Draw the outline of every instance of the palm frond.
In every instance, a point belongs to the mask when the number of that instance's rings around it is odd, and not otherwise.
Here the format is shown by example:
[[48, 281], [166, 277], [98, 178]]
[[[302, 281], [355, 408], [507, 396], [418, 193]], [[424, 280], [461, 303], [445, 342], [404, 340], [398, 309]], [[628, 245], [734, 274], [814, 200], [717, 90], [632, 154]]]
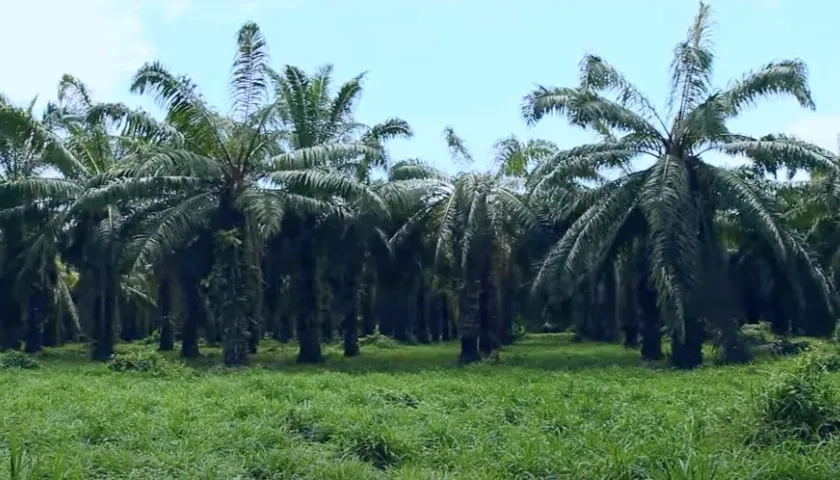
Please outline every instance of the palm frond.
[[671, 92], [669, 98], [669, 106], [676, 109], [675, 113], [677, 121], [681, 119], [690, 111], [705, 100], [711, 89], [711, 81], [714, 55], [711, 49], [711, 11], [709, 6], [701, 2], [696, 16], [687, 34], [687, 38], [676, 46], [671, 66], [672, 73], [671, 84]]
[[719, 94], [726, 102], [729, 107], [728, 116], [734, 116], [740, 114], [744, 108], [752, 105], [762, 98], [772, 95], [784, 96], [789, 95], [796, 99], [801, 106], [813, 110], [815, 107], [808, 84], [807, 68], [803, 61], [798, 59], [771, 62], [756, 71], [750, 72]]
[[243, 25], [238, 32], [237, 45], [237, 52], [234, 60], [231, 83], [231, 93], [233, 100], [233, 115], [239, 122], [244, 122], [268, 100], [268, 80], [265, 68], [268, 60], [267, 44], [259, 28], [255, 23], [250, 22]]
[[449, 150], [451, 158], [457, 163], [465, 165], [469, 165], [473, 163], [473, 158], [468, 149], [465, 141], [460, 137], [456, 133], [452, 127], [446, 127], [443, 132], [444, 139]]

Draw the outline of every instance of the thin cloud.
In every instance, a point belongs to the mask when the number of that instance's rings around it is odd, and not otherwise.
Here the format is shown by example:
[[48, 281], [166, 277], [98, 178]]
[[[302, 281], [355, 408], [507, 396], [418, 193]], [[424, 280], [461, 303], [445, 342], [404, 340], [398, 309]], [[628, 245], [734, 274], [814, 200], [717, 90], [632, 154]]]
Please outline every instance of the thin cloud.
[[838, 148], [838, 135], [840, 135], [840, 114], [834, 115], [810, 115], [801, 117], [787, 127], [785, 131], [790, 134], [828, 150], [839, 153]]

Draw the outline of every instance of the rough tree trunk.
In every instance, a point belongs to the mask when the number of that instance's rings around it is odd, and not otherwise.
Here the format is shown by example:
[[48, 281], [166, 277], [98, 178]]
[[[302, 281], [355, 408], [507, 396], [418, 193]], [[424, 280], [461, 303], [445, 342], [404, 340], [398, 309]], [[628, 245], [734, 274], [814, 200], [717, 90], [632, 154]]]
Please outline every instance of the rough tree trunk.
[[461, 348], [458, 359], [459, 364], [468, 364], [481, 360], [481, 356], [478, 348], [478, 339], [480, 332], [479, 304], [480, 286], [480, 280], [473, 282], [466, 281], [462, 291], [458, 318], [459, 320], [459, 330], [461, 341]]
[[181, 356], [184, 358], [196, 358], [200, 354], [198, 342], [198, 327], [204, 315], [204, 307], [198, 291], [198, 285], [194, 278], [189, 275], [182, 275], [181, 280], [181, 288], [184, 301], [184, 306], [182, 309], [183, 322], [182, 329], [182, 341]]
[[174, 350], [174, 331], [171, 318], [172, 303], [171, 300], [171, 288], [169, 276], [166, 274], [159, 275], [157, 290], [157, 301], [159, 337], [159, 351], [170, 351]]
[[430, 343], [430, 337], [428, 321], [427, 302], [427, 290], [424, 282], [421, 279], [416, 298], [416, 302], [415, 313], [416, 317], [415, 328], [415, 336], [418, 342], [425, 344]]
[[38, 285], [29, 299], [29, 312], [27, 320], [27, 331], [25, 339], [24, 351], [27, 353], [36, 353], [42, 349], [44, 334], [44, 329], [49, 313], [49, 296], [43, 285]]
[[662, 346], [662, 337], [660, 317], [660, 313], [656, 303], [656, 293], [647, 283], [647, 279], [645, 276], [638, 286], [637, 291], [641, 317], [641, 324], [642, 346], [641, 350], [642, 358], [649, 361], [659, 360], [663, 357]]
[[355, 258], [348, 260], [344, 273], [342, 289], [342, 302], [344, 309], [343, 329], [344, 357], [353, 357], [359, 355], [358, 332], [358, 294], [359, 278], [361, 266]]
[[299, 345], [299, 352], [297, 358], [297, 363], [320, 363], [324, 360], [322, 354], [318, 335], [319, 331], [317, 323], [318, 313], [316, 254], [310, 231], [304, 231], [301, 246], [300, 256], [301, 263], [299, 293], [299, 307], [297, 313], [297, 334]]

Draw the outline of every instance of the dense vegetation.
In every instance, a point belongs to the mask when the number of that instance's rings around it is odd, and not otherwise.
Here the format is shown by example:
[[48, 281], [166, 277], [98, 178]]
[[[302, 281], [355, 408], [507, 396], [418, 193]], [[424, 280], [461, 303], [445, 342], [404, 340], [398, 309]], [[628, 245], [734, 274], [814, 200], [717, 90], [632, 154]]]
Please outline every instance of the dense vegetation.
[[[573, 330], [578, 340], [622, 341], [650, 361], [661, 358], [664, 333], [674, 366], [690, 368], [702, 364], [702, 344], [711, 342], [725, 361], [747, 361], [749, 354], [739, 334], [740, 324], [768, 320], [777, 335], [830, 336], [835, 324], [836, 191], [838, 164], [832, 153], [783, 134], [756, 138], [728, 131], [727, 122], [768, 95], [786, 96], [813, 109], [804, 65], [798, 60], [772, 62], [721, 89], [713, 88], [708, 9], [702, 6], [685, 39], [673, 51], [671, 96], [663, 112], [602, 58], [587, 55], [581, 63], [579, 86], [538, 88], [526, 96], [522, 112], [529, 123], [554, 113], [601, 135], [600, 141], [562, 151], [548, 141], [501, 139], [493, 169], [448, 175], [419, 160], [390, 159], [386, 142], [413, 134], [408, 123], [396, 117], [365, 126], [352, 116], [362, 89], [362, 75], [334, 88], [329, 66], [310, 75], [292, 66], [272, 69], [259, 27], [248, 23], [239, 31], [230, 87], [232, 105], [226, 115], [208, 104], [192, 81], [152, 62], [136, 73], [130, 90], [153, 98], [166, 113], [162, 120], [120, 104], [96, 103], [80, 80], [68, 75], [61, 79], [57, 99], [41, 115], [5, 100], [0, 103], [0, 231], [4, 237], [0, 269], [1, 347], [36, 352], [43, 348], [86, 339], [93, 360], [108, 361], [116, 343], [158, 335], [160, 351], [179, 349], [186, 359], [200, 355], [199, 341], [223, 346], [225, 365], [243, 365], [265, 337], [298, 342], [298, 363], [321, 363], [323, 343], [341, 335], [346, 357], [359, 354], [359, 336], [384, 335], [399, 341], [424, 343], [461, 338], [460, 363], [474, 362], [513, 342], [522, 330]], [[725, 168], [703, 161], [709, 151], [737, 155], [750, 161], [742, 168]], [[454, 159], [468, 165], [473, 157], [450, 127], [444, 134]], [[805, 183], [771, 180], [776, 173], [804, 170], [812, 175]]]
[[[145, 64], [134, 76], [130, 90], [155, 100], [162, 118], [121, 104], [96, 102], [82, 81], [66, 74], [43, 113], [0, 96], [0, 405], [1, 458], [14, 478], [411, 478], [603, 478], [607, 479], [836, 478], [840, 408], [833, 372], [840, 370], [840, 344], [834, 334], [838, 308], [840, 163], [833, 153], [784, 134], [749, 136], [728, 130], [729, 121], [771, 95], [785, 97], [813, 110], [805, 65], [799, 60], [773, 61], [718, 89], [713, 80], [709, 9], [702, 4], [685, 38], [674, 50], [669, 101], [660, 109], [603, 58], [584, 56], [577, 86], [539, 86], [524, 97], [522, 115], [531, 124], [553, 114], [598, 135], [599, 141], [563, 150], [546, 140], [500, 139], [490, 168], [481, 172], [454, 128], [443, 131], [451, 158], [463, 171], [452, 175], [423, 160], [390, 158], [388, 141], [413, 136], [409, 123], [395, 116], [367, 126], [354, 118], [365, 76], [336, 85], [329, 66], [309, 74], [293, 66], [272, 67], [260, 28], [247, 23], [238, 32], [227, 111], [209, 105], [193, 82], [158, 63]], [[774, 360], [772, 379], [759, 363], [692, 370], [710, 359], [729, 365], [802, 352], [801, 356]], [[720, 153], [746, 160], [741, 167], [724, 167], [707, 160]], [[791, 181], [796, 172], [806, 172], [808, 181]]]
[[156, 354], [153, 345], [118, 344], [120, 362], [109, 367], [88, 361], [82, 345], [47, 349], [35, 356], [41, 368], [4, 371], [0, 378], [4, 394], [0, 399], [0, 436], [12, 435], [11, 452], [0, 451], [2, 477], [12, 458], [14, 480], [57, 479], [265, 480], [292, 479], [346, 480], [511, 479], [603, 479], [607, 480], [832, 479], [838, 476], [839, 442], [820, 439], [838, 420], [838, 376], [815, 373], [799, 377], [806, 355], [773, 361], [774, 376], [768, 380], [768, 363], [707, 368], [685, 372], [641, 366], [636, 353], [614, 344], [574, 343], [568, 335], [532, 335], [505, 350], [498, 362], [482, 362], [463, 369], [450, 364], [458, 349], [458, 342], [415, 346], [364, 344], [360, 358], [343, 359], [340, 342], [325, 347], [326, 366], [294, 365], [295, 348], [267, 340], [251, 361], [262, 368], [228, 369], [218, 365], [220, 348], [206, 347], [212, 356], [191, 368], [178, 367], [176, 352]]

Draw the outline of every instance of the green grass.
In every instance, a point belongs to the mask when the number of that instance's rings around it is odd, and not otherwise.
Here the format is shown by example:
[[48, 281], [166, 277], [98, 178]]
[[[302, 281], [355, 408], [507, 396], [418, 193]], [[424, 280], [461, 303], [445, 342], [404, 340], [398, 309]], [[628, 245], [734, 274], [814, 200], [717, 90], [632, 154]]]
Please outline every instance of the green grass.
[[[118, 479], [641, 479], [840, 479], [840, 440], [830, 440], [817, 445], [791, 441], [760, 447], [745, 441], [755, 426], [753, 403], [773, 372], [786, 369], [794, 360], [767, 361], [747, 366], [709, 367], [689, 373], [642, 365], [637, 353], [612, 345], [572, 344], [563, 336], [539, 335], [503, 351], [498, 361], [462, 368], [453, 365], [458, 346], [363, 347], [361, 358], [342, 360], [339, 348], [329, 348], [327, 365], [306, 367], [293, 365], [294, 348], [266, 343], [250, 368], [233, 371], [208, 366], [219, 362], [216, 352], [186, 368], [164, 369], [161, 375], [110, 371], [107, 366], [88, 363], [83, 345], [51, 350], [38, 356], [41, 369], [0, 371], [0, 479], [6, 476], [10, 461], [9, 436], [13, 435], [17, 462], [25, 450], [21, 478]], [[63, 472], [64, 477], [36, 476], [33, 467]], [[154, 348], [146, 345], [125, 345], [122, 351]]]

